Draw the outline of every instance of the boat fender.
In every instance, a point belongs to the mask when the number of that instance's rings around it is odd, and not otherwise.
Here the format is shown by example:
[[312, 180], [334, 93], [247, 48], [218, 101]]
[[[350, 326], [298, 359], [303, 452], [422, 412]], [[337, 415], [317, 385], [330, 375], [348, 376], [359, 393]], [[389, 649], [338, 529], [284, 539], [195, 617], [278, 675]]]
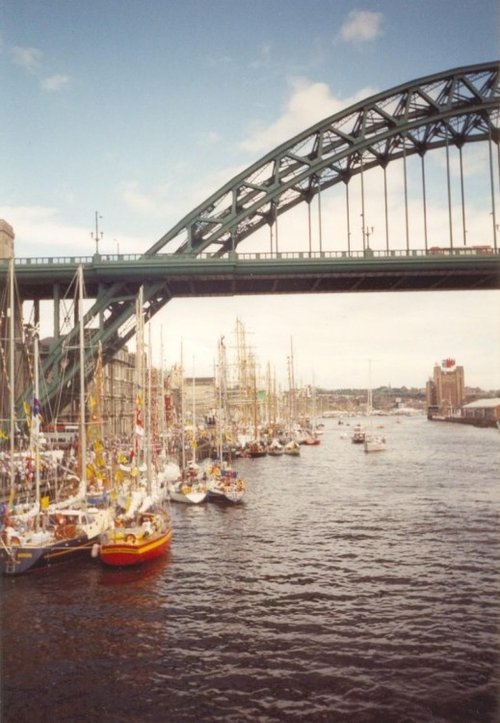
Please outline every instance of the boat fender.
[[91, 549], [91, 556], [94, 560], [95, 559], [99, 556], [100, 549], [100, 545], [98, 543], [94, 543], [94, 544]]

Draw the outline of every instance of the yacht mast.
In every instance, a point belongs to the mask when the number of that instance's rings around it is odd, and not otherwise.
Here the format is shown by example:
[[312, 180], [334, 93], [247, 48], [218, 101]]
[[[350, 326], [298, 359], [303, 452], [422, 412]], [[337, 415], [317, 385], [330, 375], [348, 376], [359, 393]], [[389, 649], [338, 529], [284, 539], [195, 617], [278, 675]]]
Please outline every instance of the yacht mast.
[[79, 317], [79, 360], [80, 382], [80, 432], [81, 458], [81, 477], [85, 490], [87, 485], [87, 449], [85, 403], [85, 370], [84, 361], [85, 355], [84, 322], [83, 297], [83, 268], [81, 264], [78, 269], [78, 295]]
[[14, 481], [15, 477], [14, 466], [15, 438], [15, 386], [14, 382], [15, 376], [15, 367], [14, 363], [15, 347], [15, 320], [14, 307], [15, 303], [14, 284], [14, 258], [9, 259], [9, 305], [10, 309], [9, 318], [9, 378], [10, 400], [10, 457], [9, 461], [10, 473], [10, 491], [11, 501], [13, 501], [15, 493], [15, 485]]
[[31, 438], [34, 446], [35, 466], [35, 487], [36, 503], [40, 504], [40, 428], [39, 389], [39, 347], [38, 328], [34, 336], [34, 398], [33, 403], [31, 425]]
[[186, 464], [185, 449], [185, 420], [184, 397], [184, 377], [183, 354], [183, 344], [181, 339], [181, 368], [180, 372], [181, 380], [180, 386], [181, 392], [181, 456], [181, 468], [183, 475], [185, 468]]

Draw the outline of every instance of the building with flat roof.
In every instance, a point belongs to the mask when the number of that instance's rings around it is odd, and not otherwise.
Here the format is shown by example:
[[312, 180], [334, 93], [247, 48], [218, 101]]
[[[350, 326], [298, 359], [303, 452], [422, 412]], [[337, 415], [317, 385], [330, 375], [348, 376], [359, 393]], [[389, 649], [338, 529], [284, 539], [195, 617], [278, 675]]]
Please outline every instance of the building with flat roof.
[[500, 419], [500, 398], [487, 398], [476, 400], [463, 406], [462, 411], [462, 416], [466, 419], [479, 426], [495, 426]]
[[426, 388], [426, 396], [428, 412], [431, 417], [434, 413], [441, 416], [453, 416], [461, 409], [465, 401], [465, 394], [464, 371], [463, 366], [457, 366], [454, 359], [445, 359], [440, 365], [436, 363], [434, 367], [432, 378], [427, 381]]

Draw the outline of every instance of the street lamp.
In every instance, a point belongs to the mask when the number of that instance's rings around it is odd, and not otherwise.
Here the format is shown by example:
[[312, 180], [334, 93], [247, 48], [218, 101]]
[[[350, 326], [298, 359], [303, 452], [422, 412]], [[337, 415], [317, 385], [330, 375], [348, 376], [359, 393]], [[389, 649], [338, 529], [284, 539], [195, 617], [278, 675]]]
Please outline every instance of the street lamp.
[[365, 232], [367, 240], [367, 249], [369, 249], [369, 241], [370, 235], [372, 235], [374, 231], [374, 227], [372, 225], [371, 227], [367, 227]]
[[99, 232], [98, 223], [99, 218], [103, 219], [102, 218], [99, 214], [97, 210], [95, 213], [95, 237], [93, 232], [91, 232], [91, 238], [95, 238], [96, 248], [96, 252], [95, 252], [98, 257], [99, 253], [99, 237], [102, 241], [103, 236], [103, 232]]

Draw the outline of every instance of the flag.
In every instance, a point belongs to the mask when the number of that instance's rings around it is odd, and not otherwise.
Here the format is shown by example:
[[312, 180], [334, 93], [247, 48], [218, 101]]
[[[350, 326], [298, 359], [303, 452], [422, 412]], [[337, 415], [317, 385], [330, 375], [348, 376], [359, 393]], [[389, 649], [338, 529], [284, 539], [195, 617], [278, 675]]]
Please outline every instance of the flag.
[[142, 420], [141, 411], [140, 407], [138, 407], [136, 411], [135, 426], [135, 431], [136, 435], [143, 436], [144, 434], [144, 428]]
[[8, 439], [8, 435], [6, 434], [2, 428], [0, 428], [0, 440], [3, 440]]
[[28, 428], [31, 428], [31, 421], [32, 415], [31, 410], [31, 406], [28, 401], [24, 401], [23, 404], [23, 409], [25, 416], [26, 420], [26, 424]]
[[447, 359], [442, 360], [442, 367], [446, 369], [447, 369], [451, 368], [455, 366], [455, 360], [451, 358], [447, 358]]
[[142, 418], [142, 398], [139, 393], [136, 398], [135, 426], [135, 434], [139, 436], [144, 436], [144, 426]]

